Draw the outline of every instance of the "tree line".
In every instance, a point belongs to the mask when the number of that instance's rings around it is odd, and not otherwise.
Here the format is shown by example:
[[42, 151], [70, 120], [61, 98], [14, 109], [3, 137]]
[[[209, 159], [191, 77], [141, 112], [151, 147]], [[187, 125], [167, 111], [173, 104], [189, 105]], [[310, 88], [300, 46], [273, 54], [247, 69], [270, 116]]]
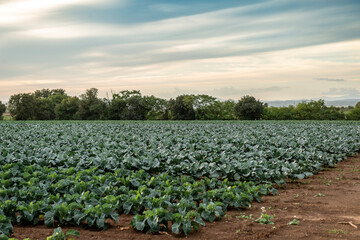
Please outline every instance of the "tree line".
[[[324, 100], [305, 102], [301, 102], [295, 106], [281, 107], [268, 107], [267, 104], [260, 101], [251, 96], [245, 96], [236, 102], [232, 100], [221, 101], [214, 97], [207, 95], [180, 95], [173, 99], [168, 100], [152, 96], [143, 96], [138, 90], [126, 90], [116, 93], [112, 93], [111, 98], [98, 98], [98, 89], [92, 88], [79, 96], [80, 97], [67, 95], [64, 89], [47, 89], [37, 90], [32, 93], [25, 93], [15, 94], [10, 97], [7, 107], [11, 115], [14, 120], [234, 120], [238, 119], [243, 120], [255, 120], [259, 119], [270, 120], [340, 120], [347, 119], [360, 120], [360, 102], [346, 114], [342, 109], [333, 106], [329, 107], [325, 105]], [[6, 106], [0, 102], [0, 117], [5, 112]]]

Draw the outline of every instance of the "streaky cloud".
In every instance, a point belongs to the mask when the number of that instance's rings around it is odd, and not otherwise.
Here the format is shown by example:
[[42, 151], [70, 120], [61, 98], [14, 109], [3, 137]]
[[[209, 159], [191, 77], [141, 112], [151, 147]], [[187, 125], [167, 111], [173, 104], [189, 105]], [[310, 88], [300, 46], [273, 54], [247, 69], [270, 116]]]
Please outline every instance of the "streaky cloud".
[[321, 81], [336, 82], [344, 82], [347, 80], [343, 79], [339, 78], [340, 79], [334, 78], [315, 78], [315, 80]]
[[354, 95], [358, 96], [360, 93], [360, 91], [358, 89], [351, 87], [347, 87], [349, 88], [330, 88], [327, 92], [323, 92], [323, 94], [328, 95], [332, 95], [330, 96], [337, 95]]

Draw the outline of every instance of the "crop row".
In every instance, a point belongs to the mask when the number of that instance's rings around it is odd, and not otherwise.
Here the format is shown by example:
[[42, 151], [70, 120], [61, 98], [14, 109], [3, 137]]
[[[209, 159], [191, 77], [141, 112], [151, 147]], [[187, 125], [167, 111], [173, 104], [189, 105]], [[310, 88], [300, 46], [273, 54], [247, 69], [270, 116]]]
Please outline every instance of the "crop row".
[[0, 230], [4, 235], [12, 234], [12, 224], [36, 224], [43, 222], [50, 227], [55, 224], [70, 224], [107, 229], [107, 219], [118, 220], [119, 214], [135, 214], [132, 223], [133, 227], [141, 231], [152, 232], [170, 229], [175, 233], [183, 232], [187, 234], [209, 221], [220, 220], [227, 208], [247, 208], [253, 200], [261, 201], [261, 195], [277, 192], [271, 187], [274, 182], [280, 184], [285, 183], [285, 178], [305, 178], [319, 171], [325, 166], [331, 166], [358, 151], [360, 146], [360, 124], [353, 122], [204, 122], [199, 123], [187, 122], [181, 123], [171, 122], [161, 123], [119, 122], [28, 122], [24, 123], [0, 123]]
[[[142, 170], [136, 171], [118, 169], [113, 172], [109, 172], [96, 168], [92, 168], [78, 171], [74, 168], [60, 169], [44, 167], [35, 165], [25, 166], [18, 163], [6, 164], [0, 167], [0, 183], [3, 187], [0, 191], [0, 214], [6, 216], [3, 223], [30, 224], [36, 224], [43, 221], [48, 226], [54, 226], [55, 221], [60, 224], [66, 224], [83, 225], [89, 227], [94, 226], [105, 229], [109, 226], [105, 221], [109, 218], [118, 221], [119, 214], [139, 214], [134, 219], [134, 225], [138, 230], [159, 231], [162, 223], [159, 219], [164, 215], [167, 221], [175, 221], [172, 223], [182, 224], [182, 229], [187, 234], [192, 230], [191, 226], [197, 227], [198, 223], [204, 224], [203, 219], [211, 222], [222, 217], [224, 212], [228, 207], [245, 208], [255, 199], [261, 202], [261, 196], [275, 190], [269, 185], [256, 185], [244, 182], [230, 182], [226, 180], [211, 179], [207, 178], [197, 180], [190, 176], [174, 177], [164, 173], [153, 176]], [[0, 230], [5, 234], [11, 233], [11, 228], [7, 227]], [[178, 233], [180, 229], [174, 229], [174, 233]]]

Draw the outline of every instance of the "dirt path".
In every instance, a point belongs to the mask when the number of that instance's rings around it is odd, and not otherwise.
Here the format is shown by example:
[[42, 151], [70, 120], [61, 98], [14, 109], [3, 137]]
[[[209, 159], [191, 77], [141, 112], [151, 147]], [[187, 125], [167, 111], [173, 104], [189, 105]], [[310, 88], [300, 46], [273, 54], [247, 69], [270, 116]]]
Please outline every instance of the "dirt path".
[[[197, 232], [188, 236], [160, 235], [147, 235], [128, 228], [132, 216], [121, 216], [119, 224], [114, 225], [106, 231], [89, 230], [73, 227], [62, 229], [75, 229], [81, 232], [80, 239], [176, 239], [180, 238], [193, 239], [278, 239], [360, 239], [360, 157], [352, 157], [340, 163], [334, 168], [325, 169], [316, 175], [304, 180], [292, 181], [288, 183], [286, 189], [280, 189], [277, 196], [265, 196], [262, 203], [254, 203], [251, 209], [244, 211], [233, 210], [229, 211], [222, 221], [207, 224]], [[54, 231], [40, 224], [34, 227], [14, 227], [15, 232], [14, 237], [21, 239], [28, 237], [42, 240]], [[260, 216], [261, 207], [265, 207], [267, 214], [276, 216], [273, 220], [274, 225], [262, 225], [253, 221]], [[300, 221], [298, 225], [287, 225], [295, 218]], [[253, 219], [247, 219], [252, 215]]]

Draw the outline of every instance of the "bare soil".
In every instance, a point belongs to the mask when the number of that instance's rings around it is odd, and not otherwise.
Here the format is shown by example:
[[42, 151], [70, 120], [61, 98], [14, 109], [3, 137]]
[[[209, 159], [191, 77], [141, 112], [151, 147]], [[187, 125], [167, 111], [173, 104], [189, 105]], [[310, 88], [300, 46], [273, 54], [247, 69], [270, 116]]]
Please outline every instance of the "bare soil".
[[[110, 227], [106, 232], [93, 229], [85, 230], [79, 227], [63, 227], [63, 230], [74, 229], [80, 232], [78, 239], [94, 240], [99, 239], [139, 239], [143, 240], [148, 239], [204, 239], [208, 240], [215, 239], [302, 239], [360, 239], [360, 156], [349, 158], [338, 164], [333, 168], [328, 168], [307, 179], [293, 181], [289, 180], [285, 188], [280, 188], [277, 196], [263, 196], [263, 202], [253, 204], [251, 208], [246, 210], [229, 210], [221, 221], [210, 223], [206, 223], [206, 227], [202, 227], [199, 232], [192, 233], [188, 236], [164, 233], [160, 234], [145, 234], [129, 228], [132, 216], [121, 215], [119, 223], [112, 222]], [[20, 239], [28, 237], [33, 240], [38, 239], [42, 240], [53, 233], [54, 230], [43, 225], [35, 226], [15, 226], [13, 237]], [[272, 225], [262, 225], [253, 221], [261, 215], [261, 207], [265, 207], [267, 215], [275, 215]], [[294, 218], [300, 221], [298, 225], [288, 225]], [[243, 215], [248, 216], [252, 215], [253, 219], [244, 218]]]

